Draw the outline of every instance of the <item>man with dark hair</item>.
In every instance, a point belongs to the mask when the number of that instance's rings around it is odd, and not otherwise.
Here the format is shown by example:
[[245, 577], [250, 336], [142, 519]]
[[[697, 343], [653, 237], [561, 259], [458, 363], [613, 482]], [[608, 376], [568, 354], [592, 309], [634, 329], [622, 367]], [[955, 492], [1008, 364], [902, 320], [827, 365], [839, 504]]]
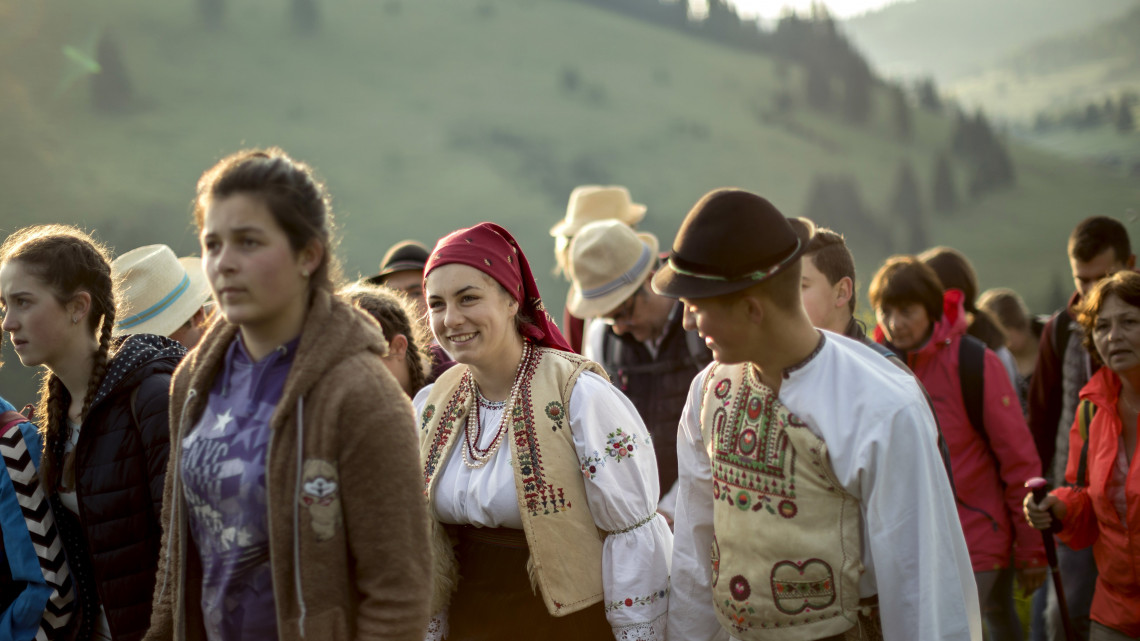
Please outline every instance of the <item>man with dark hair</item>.
[[971, 566], [949, 483], [939, 464], [934, 418], [915, 380], [859, 342], [814, 328], [801, 300], [801, 259], [806, 245], [779, 211], [764, 198], [739, 190], [718, 190], [704, 196], [684, 219], [668, 261], [652, 279], [657, 293], [682, 299], [716, 360], [693, 380], [677, 437], [680, 470], [668, 626], [670, 637], [695, 641], [717, 639], [843, 639], [981, 639], [979, 607]]
[[677, 476], [677, 427], [692, 379], [713, 357], [695, 331], [687, 331], [683, 326], [683, 306], [675, 300], [654, 293], [648, 286], [658, 264], [658, 240], [653, 234], [636, 232], [620, 220], [610, 219], [587, 224], [578, 231], [569, 248], [566, 267], [572, 282], [566, 306], [571, 314], [587, 321], [582, 355], [604, 366], [612, 381], [632, 402], [644, 421], [654, 443], [661, 495], [659, 510], [669, 521], [673, 520], [675, 496], [673, 489]]
[[[1064, 482], [1070, 431], [1075, 417], [1080, 391], [1097, 368], [1082, 344], [1083, 332], [1076, 320], [1076, 307], [1100, 280], [1122, 269], [1133, 269], [1135, 265], [1127, 230], [1120, 222], [1110, 217], [1096, 216], [1080, 221], [1068, 239], [1068, 253], [1075, 289], [1067, 306], [1054, 314], [1042, 330], [1037, 364], [1031, 379], [1028, 397], [1028, 420], [1046, 475], [1054, 485]], [[1070, 617], [1082, 639], [1088, 639], [1090, 625], [1089, 614], [1097, 573], [1090, 549], [1075, 551], [1059, 543], [1058, 555]], [[1047, 632], [1050, 640], [1063, 638], [1054, 592], [1048, 591], [1049, 603], [1046, 614]]]

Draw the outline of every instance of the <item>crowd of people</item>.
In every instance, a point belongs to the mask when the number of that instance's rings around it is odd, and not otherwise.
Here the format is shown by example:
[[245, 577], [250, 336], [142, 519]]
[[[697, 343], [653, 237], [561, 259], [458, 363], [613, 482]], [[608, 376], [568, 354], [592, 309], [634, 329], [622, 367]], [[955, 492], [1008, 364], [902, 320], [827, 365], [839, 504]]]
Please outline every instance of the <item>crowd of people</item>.
[[[409, 240], [393, 244], [373, 276], [347, 284], [333, 250], [337, 234], [327, 192], [310, 167], [275, 148], [231, 154], [200, 176], [193, 211], [202, 257], [179, 257], [166, 245], [143, 246], [114, 257], [89, 233], [65, 224], [39, 225], [13, 231], [0, 246], [1, 326], [23, 366], [43, 371], [39, 399], [21, 412], [0, 398], [0, 639], [25, 640], [314, 639], [905, 640], [1140, 639], [1140, 464], [1135, 461], [1140, 405], [1140, 279], [1124, 225], [1100, 215], [1077, 223], [1067, 243], [1076, 291], [1066, 308], [1038, 317], [1010, 288], [981, 291], [969, 257], [947, 246], [887, 259], [868, 282], [874, 321], [858, 313], [855, 261], [840, 232], [786, 216], [763, 196], [737, 189], [716, 189], [697, 200], [669, 245], [636, 228], [648, 213], [622, 186], [585, 185], [571, 192], [565, 218], [552, 228], [555, 263], [569, 285], [561, 324], [548, 314], [525, 252], [507, 228], [483, 221], [427, 244]], [[1027, 631], [1014, 603], [1016, 590], [1032, 597]], [[1044, 495], [1027, 490], [1043, 474], [1055, 489]]]

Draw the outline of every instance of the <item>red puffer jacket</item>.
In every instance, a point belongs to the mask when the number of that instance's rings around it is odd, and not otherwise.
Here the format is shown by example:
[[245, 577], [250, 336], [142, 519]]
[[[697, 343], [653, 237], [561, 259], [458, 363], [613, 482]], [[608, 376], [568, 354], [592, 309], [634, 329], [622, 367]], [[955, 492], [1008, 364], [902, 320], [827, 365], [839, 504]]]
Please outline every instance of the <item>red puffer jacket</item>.
[[[1052, 492], [1066, 504], [1067, 512], [1059, 538], [1076, 550], [1092, 545], [1099, 573], [1091, 609], [1091, 618], [1130, 637], [1140, 636], [1140, 456], [1133, 456], [1125, 482], [1126, 518], [1122, 523], [1108, 488], [1110, 474], [1118, 455], [1122, 426], [1117, 407], [1121, 383], [1117, 374], [1102, 367], [1081, 390], [1080, 397], [1091, 401], [1097, 410], [1088, 429], [1087, 488], [1061, 487]], [[1083, 442], [1076, 420], [1070, 432], [1070, 446], [1066, 474], [1067, 483], [1075, 484]]]
[[[1024, 482], [1041, 474], [1041, 466], [1032, 437], [1025, 422], [1017, 395], [999, 358], [989, 349], [985, 350], [983, 415], [989, 444], [970, 423], [964, 402], [958, 368], [959, 345], [968, 325], [961, 292], [953, 289], [945, 293], [942, 319], [935, 322], [931, 337], [924, 345], [906, 355], [907, 364], [924, 385], [930, 395], [949, 450], [958, 503], [958, 512], [975, 572], [1008, 568], [1012, 559], [1018, 568], [1045, 566], [1043, 542], [1040, 533], [1029, 526], [1022, 515], [1021, 502], [1025, 495]], [[881, 326], [874, 329], [875, 340], [888, 346]]]

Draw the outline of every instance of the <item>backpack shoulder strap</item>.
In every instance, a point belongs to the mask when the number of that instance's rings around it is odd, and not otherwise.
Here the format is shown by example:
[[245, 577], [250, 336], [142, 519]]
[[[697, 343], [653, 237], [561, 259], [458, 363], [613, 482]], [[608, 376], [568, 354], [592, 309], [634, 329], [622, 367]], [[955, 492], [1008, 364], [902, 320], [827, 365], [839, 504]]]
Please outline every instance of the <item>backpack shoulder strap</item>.
[[1051, 330], [1051, 339], [1054, 352], [1058, 357], [1063, 359], [1067, 347], [1071, 332], [1071, 320], [1069, 316], [1067, 308], [1062, 308], [1053, 316], [1053, 324]]
[[971, 424], [988, 447], [990, 443], [984, 421], [984, 369], [985, 345], [980, 340], [968, 335], [963, 335], [959, 344], [959, 363], [958, 369], [962, 394], [967, 415]]
[[880, 355], [888, 359], [894, 358], [898, 358], [898, 355], [889, 348], [872, 340], [862, 341], [865, 346], [867, 346]]
[[1078, 432], [1083, 441], [1079, 461], [1077, 476], [1077, 484], [1084, 487], [1088, 486], [1087, 471], [1087, 462], [1089, 442], [1089, 429], [1092, 419], [1096, 412], [1096, 406], [1090, 401], [1086, 399], [1082, 399], [1079, 404], [1077, 412], [1078, 422]]

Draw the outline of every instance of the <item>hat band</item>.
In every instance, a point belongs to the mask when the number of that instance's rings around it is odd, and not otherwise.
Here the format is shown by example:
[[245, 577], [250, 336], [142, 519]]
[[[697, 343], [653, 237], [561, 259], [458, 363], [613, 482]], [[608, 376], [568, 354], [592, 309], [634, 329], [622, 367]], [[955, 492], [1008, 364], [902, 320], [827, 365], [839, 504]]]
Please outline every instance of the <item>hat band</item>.
[[803, 241], [797, 238], [795, 246], [788, 255], [774, 266], [764, 269], [746, 273], [738, 276], [730, 277], [720, 275], [700, 273], [684, 269], [678, 265], [673, 256], [669, 256], [668, 263], [670, 268], [678, 274], [704, 280], [726, 282], [748, 280], [759, 281], [775, 274], [788, 265], [793, 259], [798, 257], [798, 251]]
[[586, 290], [582, 290], [581, 295], [584, 299], [595, 299], [610, 294], [624, 286], [633, 283], [637, 275], [648, 266], [651, 259], [651, 251], [648, 245], [642, 243], [642, 251], [640, 257], [633, 267], [632, 267], [615, 280], [598, 287]]
[[149, 308], [139, 313], [126, 318], [116, 323], [116, 328], [121, 329], [127, 329], [142, 323], [153, 318], [171, 305], [183, 294], [189, 289], [190, 283], [189, 276], [184, 274], [183, 278], [177, 286], [165, 297], [157, 303]]

